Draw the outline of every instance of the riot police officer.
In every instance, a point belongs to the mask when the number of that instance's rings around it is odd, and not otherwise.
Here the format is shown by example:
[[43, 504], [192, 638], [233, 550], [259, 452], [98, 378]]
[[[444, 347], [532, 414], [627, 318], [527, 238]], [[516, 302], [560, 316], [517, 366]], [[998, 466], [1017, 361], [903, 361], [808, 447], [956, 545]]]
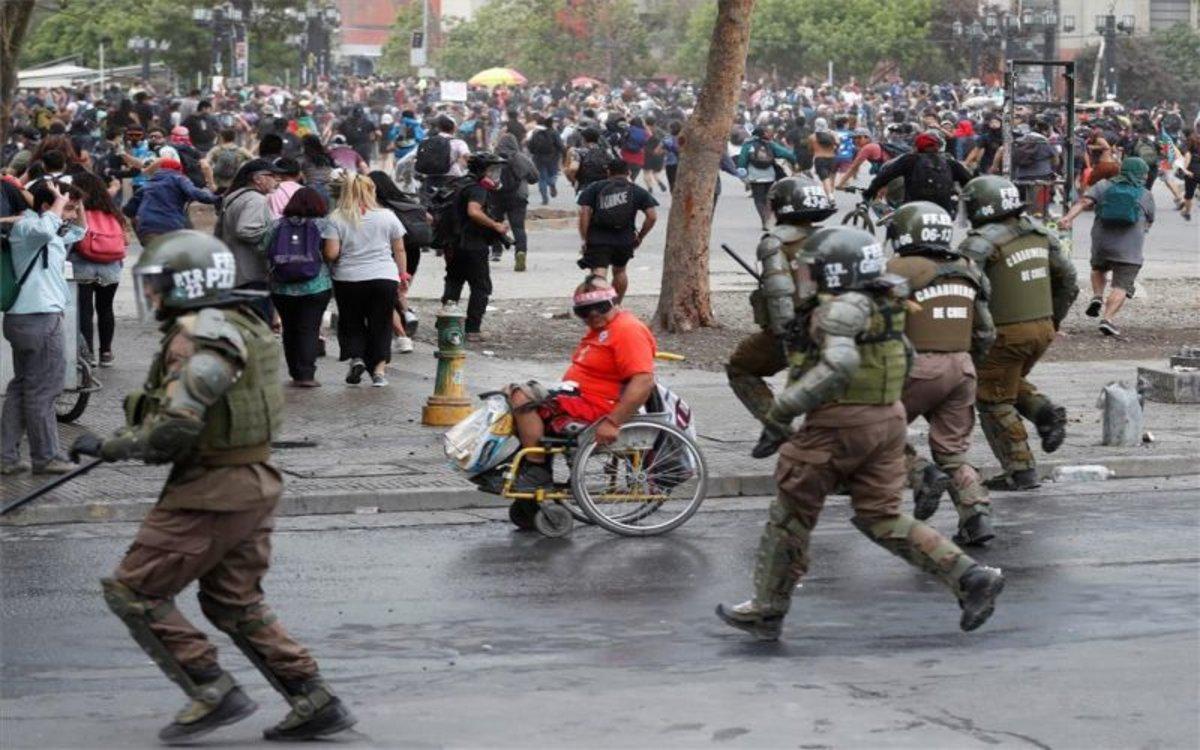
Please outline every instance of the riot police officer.
[[989, 307], [996, 329], [996, 340], [978, 371], [977, 408], [982, 429], [1004, 472], [984, 483], [992, 490], [1030, 489], [1038, 486], [1036, 465], [1022, 417], [1035, 424], [1044, 452], [1053, 453], [1065, 440], [1066, 411], [1041, 394], [1026, 378], [1053, 341], [1058, 328], [1079, 292], [1074, 265], [1062, 251], [1055, 232], [1026, 215], [1018, 188], [1007, 178], [983, 175], [970, 181], [964, 189], [964, 206], [973, 228], [958, 248], [960, 253], [980, 266], [990, 283]]
[[270, 535], [282, 487], [280, 472], [270, 463], [270, 441], [278, 434], [283, 403], [279, 372], [280, 348], [268, 326], [252, 311], [247, 293], [234, 290], [235, 258], [226, 246], [211, 236], [191, 231], [166, 234], [143, 252], [133, 270], [136, 289], [162, 323], [163, 337], [143, 388], [125, 398], [126, 426], [107, 439], [85, 434], [74, 443], [72, 455], [95, 455], [108, 462], [135, 459], [151, 464], [173, 464], [157, 505], [147, 514], [132, 544], [111, 578], [101, 579], [106, 603], [127, 626], [136, 642], [186, 694], [190, 702], [158, 736], [166, 743], [185, 742], [248, 716], [258, 707], [219, 664], [215, 646], [175, 608], [174, 597], [198, 579], [201, 611], [236, 644], [292, 706], [286, 719], [263, 733], [268, 740], [312, 739], [352, 727], [355, 719], [320, 676], [316, 661], [290, 636], [264, 601], [261, 582], [269, 567]]
[[910, 484], [914, 489], [914, 515], [919, 521], [929, 518], [936, 510], [940, 494], [948, 488], [959, 515], [959, 530], [953, 541], [959, 544], [981, 544], [995, 537], [989, 518], [991, 507], [987, 492], [967, 457], [975, 421], [976, 363], [981, 361], [994, 340], [995, 332], [987, 302], [987, 281], [973, 264], [952, 249], [953, 218], [938, 204], [917, 201], [897, 209], [888, 226], [888, 235], [896, 256], [888, 264], [888, 270], [909, 280], [911, 306], [906, 316], [905, 333], [917, 353], [902, 398], [909, 423], [922, 415], [929, 424], [929, 442], [933, 463], [919, 457], [911, 445], [906, 445]]
[[[836, 213], [836, 205], [816, 180], [806, 176], [791, 176], [776, 182], [768, 192], [768, 202], [776, 221], [775, 227], [763, 236], [757, 248], [757, 255], [762, 268], [760, 287], [750, 295], [754, 318], [762, 330], [743, 339], [735, 349], [726, 366], [727, 377], [734, 393], [757, 420], [767, 424], [766, 414], [774, 400], [774, 394], [765, 379], [787, 368], [785, 337], [799, 307], [811, 301], [800, 299], [796, 293], [794, 261], [804, 241], [819, 227], [813, 226]], [[757, 458], [769, 456], [765, 443], [752, 449], [752, 455]], [[787, 434], [783, 426], [773, 426], [772, 434]]]
[[758, 549], [752, 599], [734, 606], [718, 605], [716, 614], [726, 623], [765, 640], [777, 640], [796, 585], [807, 570], [809, 539], [826, 496], [841, 482], [849, 486], [854, 526], [880, 546], [937, 577], [957, 595], [962, 609], [960, 628], [977, 629], [991, 614], [1005, 582], [1000, 570], [980, 565], [934, 529], [899, 511], [904, 480], [905, 413], [900, 400], [910, 353], [905, 335], [905, 279], [884, 273], [883, 247], [868, 233], [853, 228], [822, 228], [804, 243], [801, 254], [801, 297], [817, 296], [818, 304], [797, 318], [794, 329], [800, 333], [789, 356], [789, 383], [767, 412], [772, 424], [789, 425], [796, 416], [806, 415], [802, 428], [794, 435], [778, 439], [780, 456], [775, 475], [778, 488]]

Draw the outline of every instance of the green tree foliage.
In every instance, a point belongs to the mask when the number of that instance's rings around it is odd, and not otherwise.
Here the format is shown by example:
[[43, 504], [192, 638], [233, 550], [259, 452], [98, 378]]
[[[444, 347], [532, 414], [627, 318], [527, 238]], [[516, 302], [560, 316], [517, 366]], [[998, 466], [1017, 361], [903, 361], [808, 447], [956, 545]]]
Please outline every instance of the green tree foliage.
[[[604, 79], [646, 75], [655, 65], [649, 56], [646, 32], [632, 0], [494, 0], [481, 7], [470, 21], [450, 21], [444, 27], [444, 47], [437, 52], [435, 63], [443, 77], [466, 78], [481, 70], [492, 67], [513, 67], [533, 80], [561, 80], [584, 74]], [[389, 49], [407, 44], [409, 29], [398, 23], [389, 42]]]
[[[1118, 37], [1116, 60], [1119, 79], [1118, 98], [1122, 103], [1149, 106], [1164, 100], [1175, 100], [1187, 105], [1200, 100], [1200, 33], [1185, 24], [1178, 24], [1170, 28], [1158, 30], [1147, 36]], [[1077, 58], [1077, 84], [1081, 98], [1085, 98], [1091, 87], [1099, 46], [1095, 45], [1084, 50]]]
[[[415, 72], [410, 63], [411, 36], [413, 32], [422, 29], [422, 12], [421, 3], [413, 2], [400, 9], [392, 26], [389, 37], [382, 50], [378, 66], [380, 72], [390, 75], [407, 75]], [[427, 39], [427, 50], [432, 48]], [[432, 57], [428, 62], [433, 63]]]
[[[85, 66], [97, 66], [100, 40], [106, 37], [113, 41], [106, 51], [106, 66], [132, 65], [141, 61], [140, 53], [126, 49], [128, 39], [138, 36], [171, 41], [171, 48], [165, 53], [154, 53], [154, 59], [163, 61], [185, 80], [193, 79], [198, 71], [205, 74], [211, 71], [212, 31], [191, 19], [193, 8], [215, 6], [218, 0], [57, 0], [32, 25], [20, 59], [23, 66], [77, 54]], [[254, 7], [259, 13], [249, 21], [251, 80], [258, 82], [282, 82], [286, 72], [299, 68], [299, 50], [285, 41], [288, 34], [300, 31], [299, 24], [288, 19], [284, 11], [297, 5], [291, 0], [255, 0]], [[228, 66], [228, 50], [224, 46], [223, 58]]]
[[[824, 71], [827, 61], [833, 60], [837, 75], [868, 76], [880, 62], [895, 62], [904, 70], [914, 71], [929, 63], [936, 45], [930, 41], [932, 19], [936, 3], [932, 0], [839, 0], [758, 0], [753, 15], [748, 66], [751, 70], [788, 76]], [[708, 39], [715, 17], [715, 2], [705, 2], [694, 11], [676, 59], [676, 66], [682, 74], [699, 75], [708, 50]]]

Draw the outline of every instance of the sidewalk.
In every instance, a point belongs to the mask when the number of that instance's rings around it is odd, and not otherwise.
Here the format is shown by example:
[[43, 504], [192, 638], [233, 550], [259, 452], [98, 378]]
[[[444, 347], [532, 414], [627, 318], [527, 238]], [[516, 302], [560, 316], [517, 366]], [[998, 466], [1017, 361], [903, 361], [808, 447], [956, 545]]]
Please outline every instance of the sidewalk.
[[[432, 391], [435, 364], [430, 346], [419, 345], [415, 354], [397, 357], [390, 368], [390, 388], [347, 387], [341, 381], [344, 369], [333, 359], [320, 360], [319, 376], [325, 387], [312, 390], [286, 390], [287, 410], [275, 460], [285, 476], [285, 495], [281, 510], [284, 515], [500, 507], [504, 500], [478, 492], [442, 458], [440, 430], [419, 425], [420, 409]], [[1050, 460], [1038, 454], [1044, 474], [1059, 465], [1104, 464], [1118, 477], [1165, 476], [1200, 473], [1200, 407], [1147, 403], [1146, 424], [1156, 442], [1136, 448], [1100, 447], [1101, 421], [1094, 402], [1102, 386], [1112, 380], [1134, 381], [1138, 365], [1161, 363], [1113, 361], [1101, 363], [1045, 363], [1034, 369], [1033, 382], [1069, 409], [1068, 440]], [[659, 377], [688, 401], [696, 415], [700, 443], [710, 469], [710, 498], [773, 493], [773, 460], [753, 461], [748, 452], [758, 437], [758, 425], [732, 396], [723, 373], [686, 368], [685, 364], [660, 363]], [[168, 469], [125, 463], [105, 465], [1, 520], [9, 525], [138, 519], [153, 503]], [[120, 396], [140, 383], [156, 337], [154, 330], [122, 326], [115, 349], [123, 355], [117, 367], [98, 371], [105, 387], [77, 424], [60, 427], [64, 447], [85, 428], [106, 435], [121, 424]], [[564, 366], [506, 360], [470, 354], [467, 367], [468, 386], [474, 393], [533, 377], [554, 381]], [[6, 502], [40, 486], [47, 478], [27, 475], [4, 478], [0, 499]], [[978, 430], [971, 455], [986, 476], [999, 470]], [[912, 432], [924, 452], [925, 424], [918, 421]]]

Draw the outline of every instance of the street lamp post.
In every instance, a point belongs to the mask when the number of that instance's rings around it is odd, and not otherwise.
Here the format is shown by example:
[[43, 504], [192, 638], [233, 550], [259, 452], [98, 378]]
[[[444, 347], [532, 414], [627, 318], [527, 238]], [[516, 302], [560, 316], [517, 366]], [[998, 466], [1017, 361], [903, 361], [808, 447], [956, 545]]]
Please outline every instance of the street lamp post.
[[[1037, 12], [1027, 7], [1022, 13], [1022, 22], [1024, 26], [1032, 31], [1040, 30], [1043, 32], [1042, 59], [1049, 61], [1054, 59], [1055, 51], [1055, 38], [1058, 26], [1058, 13], [1052, 8], [1048, 8], [1041, 12]], [[1043, 75], [1047, 92], [1052, 88], [1054, 76], [1050, 66], [1044, 66]]]
[[974, 21], [965, 27], [961, 21], [955, 20], [952, 25], [953, 34], [958, 37], [965, 37], [970, 43], [970, 70], [973, 77], [981, 78], [979, 69], [981, 46], [987, 35], [980, 21]]
[[151, 56], [154, 51], [167, 52], [172, 44], [167, 40], [159, 40], [142, 37], [130, 37], [127, 43], [127, 48], [141, 53], [142, 59], [142, 79], [148, 83], [151, 75]]
[[1116, 65], [1116, 42], [1118, 34], [1131, 35], [1135, 32], [1135, 18], [1131, 15], [1124, 15], [1119, 19], [1111, 13], [1095, 16], [1095, 30], [1104, 39], [1104, 47], [1102, 67], [1106, 96], [1115, 100], [1118, 92], [1118, 77]]

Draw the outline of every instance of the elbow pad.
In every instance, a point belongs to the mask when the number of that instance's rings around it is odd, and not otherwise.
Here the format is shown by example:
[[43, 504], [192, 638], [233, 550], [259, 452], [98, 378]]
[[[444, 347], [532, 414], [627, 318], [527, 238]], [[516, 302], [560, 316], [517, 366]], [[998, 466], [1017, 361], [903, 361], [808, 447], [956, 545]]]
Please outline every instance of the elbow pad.
[[178, 414], [185, 413], [193, 414], [201, 420], [205, 413], [236, 381], [240, 373], [230, 361], [213, 351], [201, 350], [192, 355], [181, 370], [167, 386], [166, 412]]
[[860, 365], [861, 359], [854, 339], [842, 336], [826, 336], [820, 362], [778, 395], [768, 415], [772, 420], [785, 424], [796, 417], [833, 400], [843, 393]]
[[767, 315], [769, 330], [778, 336], [784, 335], [795, 314], [795, 305], [794, 301], [795, 287], [788, 261], [782, 250], [784, 244], [776, 237], [767, 234], [758, 245], [757, 254], [762, 266], [762, 289]]

